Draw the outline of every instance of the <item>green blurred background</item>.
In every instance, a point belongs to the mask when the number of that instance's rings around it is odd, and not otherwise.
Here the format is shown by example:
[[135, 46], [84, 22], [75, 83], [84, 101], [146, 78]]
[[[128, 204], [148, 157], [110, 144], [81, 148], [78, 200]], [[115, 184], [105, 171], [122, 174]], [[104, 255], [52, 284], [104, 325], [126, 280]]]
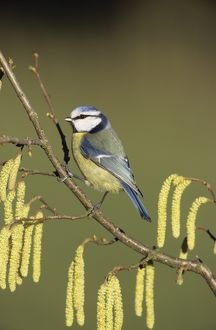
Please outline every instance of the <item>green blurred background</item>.
[[[35, 109], [59, 159], [63, 158], [59, 138], [53, 123], [45, 116], [48, 110], [35, 79], [28, 67], [32, 62], [31, 52], [36, 51], [40, 53], [40, 69], [56, 110], [57, 115], [70, 144], [71, 129], [64, 119], [77, 105], [95, 105], [106, 113], [123, 141], [138, 183], [144, 194], [145, 204], [153, 219], [152, 225], [142, 221], [125, 194], [110, 195], [104, 204], [103, 209], [106, 215], [112, 218], [115, 224], [134, 237], [150, 246], [156, 243], [157, 199], [161, 184], [169, 174], [174, 173], [206, 179], [215, 187], [215, 169], [216, 161], [214, 148], [216, 113], [216, 7], [214, 1], [198, 1], [84, 1], [80, 3], [71, 2], [69, 7], [67, 3], [49, 4], [41, 2], [27, 3], [21, 2], [4, 4], [1, 9], [0, 37], [2, 49], [7, 57], [12, 57], [16, 65], [15, 73]], [[7, 291], [0, 292], [0, 330], [52, 329], [56, 330], [67, 329], [64, 325], [64, 311], [67, 270], [75, 249], [85, 238], [95, 234], [100, 237], [111, 237], [108, 233], [93, 220], [87, 219], [73, 223], [65, 221], [45, 224], [43, 246], [42, 275], [39, 284], [32, 283], [31, 275], [13, 295]], [[185, 274], [184, 286], [177, 287], [175, 271], [157, 263], [155, 289], [156, 329], [212, 330], [216, 328], [215, 305], [214, 296], [202, 278], [190, 273]], [[86, 324], [83, 329], [96, 329], [96, 300], [97, 290], [107, 273], [116, 265], [129, 265], [138, 261], [140, 256], [118, 242], [113, 246], [106, 247], [88, 246], [85, 253], [86, 265]], [[52, 178], [35, 176], [27, 179], [29, 199], [36, 194], [42, 194], [46, 200], [60, 212], [73, 215], [82, 214], [83, 210], [76, 199], [63, 184]], [[5, 78], [0, 100], [1, 114], [0, 133], [20, 137], [36, 135], [9, 83]], [[145, 318], [135, 318], [133, 303], [134, 298], [135, 272], [121, 272], [119, 276], [122, 286], [125, 317], [123, 329], [146, 329]], [[167, 242], [163, 251], [177, 257], [180, 243], [185, 234], [185, 217], [193, 199], [199, 195], [208, 195], [205, 189], [198, 184], [194, 184], [184, 195], [182, 211], [182, 234], [180, 240], [173, 240], [168, 226]], [[212, 252], [213, 244], [203, 232], [198, 232], [196, 249], [191, 255], [192, 259], [197, 255], [215, 270], [215, 257]], [[43, 170], [53, 170], [40, 148], [34, 147], [31, 160], [24, 151], [23, 166]], [[199, 213], [198, 223], [215, 232], [213, 224], [216, 214], [214, 205], [203, 206]], [[1, 161], [16, 154], [15, 146], [2, 146], [1, 151]], [[100, 198], [100, 194], [84, 186], [81, 187], [94, 202]], [[78, 173], [72, 159], [69, 166]]]

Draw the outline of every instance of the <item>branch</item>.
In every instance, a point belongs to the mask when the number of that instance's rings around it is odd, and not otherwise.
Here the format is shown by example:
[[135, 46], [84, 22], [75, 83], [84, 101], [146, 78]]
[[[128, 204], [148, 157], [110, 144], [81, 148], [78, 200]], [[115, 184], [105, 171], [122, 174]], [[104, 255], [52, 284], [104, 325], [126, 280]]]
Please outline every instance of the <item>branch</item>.
[[[185, 260], [175, 258], [157, 251], [135, 240], [113, 224], [109, 219], [104, 216], [100, 210], [94, 210], [92, 217], [105, 228], [115, 237], [128, 247], [136, 251], [144, 256], [153, 255], [154, 261], [161, 263], [170, 267], [179, 269], [179, 268], [196, 273], [202, 276], [206, 281], [213, 293], [216, 294], [216, 279], [211, 270], [205, 265], [197, 261]], [[0, 51], [0, 62], [12, 86], [24, 107], [33, 126], [37, 134], [43, 145], [43, 149], [56, 171], [60, 177], [65, 177], [66, 173], [62, 167], [59, 161], [54, 154], [51, 145], [50, 145], [46, 136], [40, 125], [37, 113], [33, 109], [29, 101], [20, 86], [16, 78], [2, 53]], [[93, 205], [91, 202], [71, 179], [66, 179], [64, 183], [74, 194], [79, 200], [88, 212], [93, 209]]]
[[210, 238], [211, 239], [215, 242], [216, 242], [216, 237], [210, 230], [205, 228], [201, 226], [198, 226], [197, 229], [200, 230], [201, 230], [207, 233], [207, 234]]
[[46, 202], [42, 196], [38, 195], [34, 196], [28, 203], [30, 205], [36, 201], [40, 201], [42, 204], [41, 208], [40, 206], [41, 209], [44, 208], [48, 210], [55, 215], [57, 215], [56, 208], [54, 208], [50, 207], [48, 203]]
[[40, 140], [31, 138], [20, 139], [16, 137], [7, 136], [5, 135], [1, 135], [0, 138], [0, 145], [3, 144], [9, 143], [14, 144], [17, 146], [29, 146], [34, 145], [41, 146], [42, 148], [43, 144]]
[[21, 168], [20, 166], [19, 171], [24, 173], [26, 176], [31, 175], [36, 175], [49, 176], [56, 177], [56, 174], [53, 172], [47, 172], [34, 169], [33, 171], [33, 169], [29, 169], [22, 167]]
[[69, 150], [67, 145], [66, 138], [55, 114], [54, 107], [52, 103], [51, 99], [47, 90], [44, 83], [43, 83], [39, 70], [39, 54], [35, 52], [33, 54], [34, 64], [29, 67], [30, 71], [32, 71], [35, 75], [41, 89], [42, 93], [49, 108], [50, 112], [47, 113], [47, 116], [52, 120], [56, 127], [61, 139], [63, 154], [64, 152], [64, 160], [67, 165], [70, 159], [69, 154]]
[[[50, 172], [42, 171], [35, 169], [29, 169], [24, 167], [20, 167], [19, 170], [19, 172], [24, 173], [23, 176], [38, 175], [47, 176], [56, 177], [56, 173], [54, 172]], [[5, 161], [1, 161], [0, 164], [0, 166], [2, 166], [7, 162]]]
[[83, 215], [78, 216], [62, 215], [52, 215], [46, 216], [39, 218], [35, 218], [31, 217], [27, 218], [22, 218], [14, 221], [11, 226], [13, 226], [20, 223], [26, 222], [30, 224], [43, 223], [46, 221], [50, 220], [54, 221], [53, 220], [61, 221], [62, 220], [68, 220], [72, 221], [87, 218], [88, 213]]
[[192, 177], [188, 177], [185, 179], [191, 180], [191, 181], [200, 183], [205, 186], [206, 186], [207, 189], [211, 195], [214, 203], [216, 203], [216, 196], [213, 189], [210, 184], [211, 183], [209, 183], [205, 180], [204, 180], [197, 178]]
[[41, 89], [45, 99], [50, 110], [50, 113], [47, 114], [53, 121], [56, 125], [58, 122], [57, 118], [55, 115], [54, 107], [52, 103], [51, 99], [43, 82], [40, 75], [39, 68], [39, 54], [36, 52], [33, 53], [34, 64], [29, 66], [29, 70], [34, 73]]

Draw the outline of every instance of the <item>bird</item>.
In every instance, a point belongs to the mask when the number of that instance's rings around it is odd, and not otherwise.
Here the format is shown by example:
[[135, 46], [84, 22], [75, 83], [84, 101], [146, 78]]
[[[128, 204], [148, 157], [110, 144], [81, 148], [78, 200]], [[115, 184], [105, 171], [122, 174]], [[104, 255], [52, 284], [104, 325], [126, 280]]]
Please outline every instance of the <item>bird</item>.
[[72, 151], [74, 159], [86, 181], [95, 189], [104, 192], [101, 204], [108, 192], [117, 193], [124, 189], [127, 194], [142, 218], [148, 221], [152, 221], [148, 212], [141, 201], [142, 193], [136, 184], [132, 170], [131, 170], [128, 158], [125, 153], [123, 145], [116, 132], [112, 129], [111, 124], [107, 117], [100, 110], [93, 106], [80, 106], [75, 108], [65, 120], [71, 124], [73, 133], [72, 134]]

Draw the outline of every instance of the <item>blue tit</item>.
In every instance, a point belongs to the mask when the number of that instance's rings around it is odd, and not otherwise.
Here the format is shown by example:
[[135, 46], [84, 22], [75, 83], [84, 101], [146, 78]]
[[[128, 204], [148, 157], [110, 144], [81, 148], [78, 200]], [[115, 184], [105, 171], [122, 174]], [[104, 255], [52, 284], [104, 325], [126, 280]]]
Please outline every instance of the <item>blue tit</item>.
[[86, 180], [96, 189], [101, 191], [117, 193], [123, 189], [129, 197], [138, 211], [141, 217], [149, 221], [151, 220], [149, 215], [140, 198], [142, 194], [135, 182], [134, 176], [131, 170], [128, 159], [124, 151], [122, 143], [115, 132], [112, 128], [110, 123], [106, 116], [100, 111], [94, 107], [90, 106], [80, 106], [73, 110], [68, 118], [64, 119], [71, 123], [73, 129], [72, 146], [72, 150], [75, 161]]

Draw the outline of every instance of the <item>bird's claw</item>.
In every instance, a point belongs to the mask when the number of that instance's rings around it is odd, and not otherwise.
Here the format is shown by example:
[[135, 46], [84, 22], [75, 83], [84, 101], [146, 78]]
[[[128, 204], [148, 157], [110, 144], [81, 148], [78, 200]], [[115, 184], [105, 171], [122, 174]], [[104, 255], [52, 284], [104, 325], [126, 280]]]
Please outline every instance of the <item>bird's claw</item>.
[[89, 216], [91, 217], [94, 213], [100, 209], [101, 205], [101, 203], [95, 203], [97, 204], [93, 205], [93, 207], [89, 210], [88, 215]]
[[89, 186], [91, 184], [86, 179], [75, 174], [70, 171], [65, 161], [64, 163], [63, 161], [62, 166], [64, 169], [67, 175], [59, 180], [62, 182], [63, 182], [67, 179], [70, 178], [74, 178], [84, 182], [85, 184]]
[[63, 177], [64, 180], [69, 177], [70, 178], [74, 177], [74, 175], [69, 169], [65, 161], [64, 163], [63, 161], [62, 166], [67, 174], [67, 175], [64, 179]]

